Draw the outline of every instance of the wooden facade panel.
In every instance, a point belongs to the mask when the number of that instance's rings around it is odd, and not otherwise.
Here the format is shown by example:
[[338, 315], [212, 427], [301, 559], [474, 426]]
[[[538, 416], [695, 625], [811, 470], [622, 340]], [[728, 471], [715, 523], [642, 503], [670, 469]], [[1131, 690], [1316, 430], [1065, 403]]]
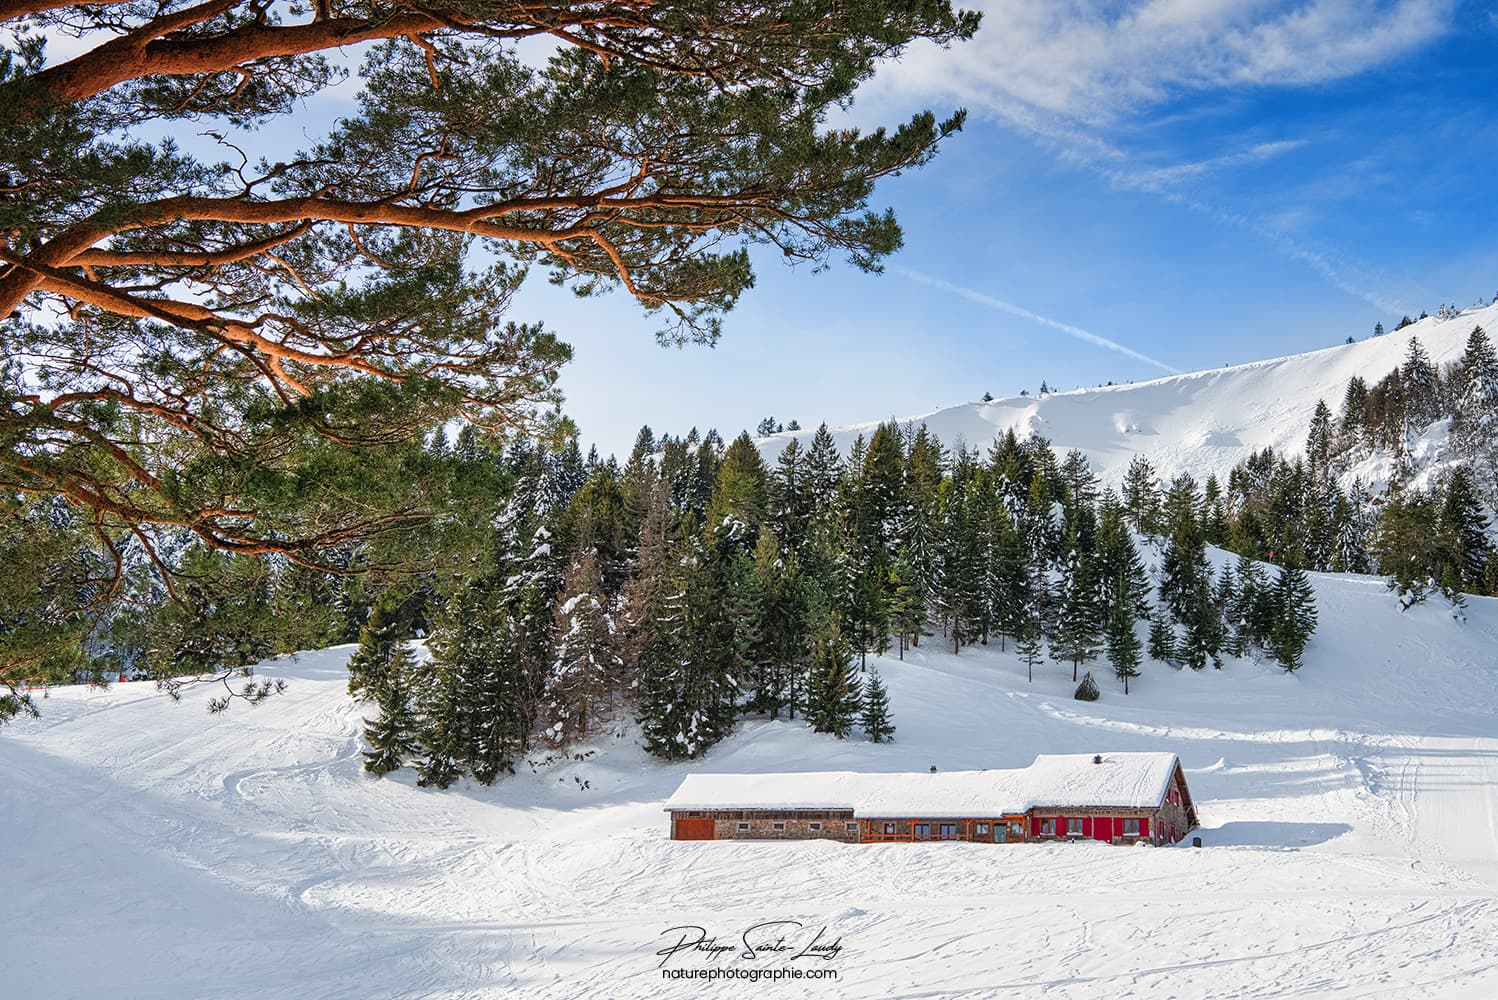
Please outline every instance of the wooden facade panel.
[[673, 826], [673, 839], [680, 840], [715, 840], [714, 833], [715, 821], [711, 818], [698, 818], [682, 816], [675, 818]]

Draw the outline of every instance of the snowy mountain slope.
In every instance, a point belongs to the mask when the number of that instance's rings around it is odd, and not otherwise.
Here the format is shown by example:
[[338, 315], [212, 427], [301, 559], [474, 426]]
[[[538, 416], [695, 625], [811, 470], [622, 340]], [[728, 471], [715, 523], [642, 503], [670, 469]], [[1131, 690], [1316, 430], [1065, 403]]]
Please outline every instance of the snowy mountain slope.
[[[1322, 625], [1299, 675], [1247, 660], [1196, 673], [1148, 663], [1127, 699], [1101, 671], [1102, 701], [1074, 702], [1069, 667], [1044, 664], [1031, 685], [1014, 655], [975, 647], [953, 656], [934, 638], [906, 659], [873, 660], [889, 685], [898, 736], [889, 746], [812, 734], [799, 722], [749, 721], [700, 761], [669, 765], [644, 756], [628, 727], [562, 760], [541, 760], [490, 788], [464, 783], [446, 792], [417, 788], [407, 772], [375, 780], [360, 769], [360, 708], [346, 697], [346, 646], [264, 664], [264, 674], [289, 678], [288, 692], [261, 707], [208, 716], [204, 689], [174, 704], [145, 683], [57, 690], [42, 705], [44, 715], [0, 732], [0, 834], [10, 851], [0, 929], [7, 946], [6, 995], [29, 997], [701, 997], [741, 989], [773, 996], [1403, 996], [1421, 987], [1445, 998], [1498, 996], [1498, 600], [1473, 599], [1466, 624], [1432, 604], [1401, 613], [1378, 579], [1315, 576]], [[1202, 816], [1205, 849], [1069, 845], [682, 843], [668, 841], [662, 803], [689, 772], [900, 771], [1021, 766], [1038, 754], [1161, 749], [1179, 754]], [[694, 924], [733, 942], [752, 923], [795, 919], [841, 940], [837, 983], [714, 983], [662, 979], [667, 969], [812, 967], [807, 960], [655, 954]]]
[[[1411, 337], [1417, 335], [1437, 366], [1460, 357], [1473, 326], [1498, 327], [1498, 305], [1469, 310], [1445, 322], [1432, 317], [1384, 336], [1299, 355], [1122, 385], [959, 405], [900, 420], [900, 424], [924, 424], [951, 448], [961, 440], [983, 452], [994, 438], [1013, 428], [1022, 438], [1033, 432], [1048, 438], [1059, 452], [1076, 447], [1086, 453], [1106, 482], [1117, 482], [1136, 453], [1148, 458], [1163, 478], [1187, 471], [1201, 480], [1215, 472], [1223, 481], [1233, 466], [1267, 445], [1294, 455], [1301, 452], [1318, 398], [1337, 411], [1349, 379], [1361, 374], [1371, 385], [1401, 363]], [[793, 436], [809, 444], [811, 429], [760, 438], [761, 452], [772, 462]], [[877, 422], [832, 429], [840, 450], [845, 455], [858, 433], [868, 438]]]

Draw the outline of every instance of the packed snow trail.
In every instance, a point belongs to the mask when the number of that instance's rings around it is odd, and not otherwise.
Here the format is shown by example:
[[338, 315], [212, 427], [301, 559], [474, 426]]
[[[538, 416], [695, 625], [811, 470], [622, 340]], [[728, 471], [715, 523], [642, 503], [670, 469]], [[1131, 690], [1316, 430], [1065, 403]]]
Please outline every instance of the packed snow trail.
[[[1379, 580], [1315, 576], [1322, 625], [1299, 675], [1247, 660], [1196, 673], [1148, 663], [1127, 699], [1098, 663], [1102, 701], [1073, 701], [1070, 665], [1044, 664], [1029, 685], [1022, 662], [991, 647], [949, 653], [937, 636], [906, 657], [874, 659], [890, 690], [897, 742], [885, 745], [813, 735], [799, 722], [749, 720], [699, 762], [669, 765], [644, 756], [629, 725], [565, 754], [541, 755], [489, 789], [466, 782], [445, 792], [418, 788], [408, 771], [375, 780], [360, 765], [361, 707], [346, 696], [346, 646], [262, 664], [262, 674], [288, 678], [288, 692], [260, 706], [208, 716], [204, 689], [175, 704], [144, 683], [58, 690], [40, 704], [44, 715], [0, 730], [0, 831], [10, 855], [0, 926], [7, 948], [6, 995], [44, 1000], [67, 997], [696, 997], [757, 990], [771, 996], [1252, 997], [1498, 996], [1498, 601], [1473, 599], [1464, 624], [1433, 603], [1402, 614]], [[688, 772], [886, 771], [1024, 766], [1038, 753], [1176, 752], [1202, 816], [1204, 849], [1045, 845], [669, 842], [661, 805]], [[767, 920], [793, 920], [837, 938], [836, 981], [725, 984], [663, 978], [661, 969], [708, 967], [693, 955], [659, 956], [672, 927], [695, 924], [727, 940]], [[723, 968], [788, 968], [785, 958], [722, 959]]]

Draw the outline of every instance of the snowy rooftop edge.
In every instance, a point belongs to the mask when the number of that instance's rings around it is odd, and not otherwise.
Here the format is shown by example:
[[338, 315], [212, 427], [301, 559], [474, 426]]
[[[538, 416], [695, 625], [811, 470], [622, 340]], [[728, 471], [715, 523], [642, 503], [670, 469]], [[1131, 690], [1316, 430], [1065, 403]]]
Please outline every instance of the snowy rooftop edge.
[[1040, 755], [1026, 768], [926, 773], [806, 772], [747, 774], [689, 774], [665, 804], [665, 811], [744, 809], [851, 809], [857, 817], [913, 816], [934, 817], [984, 816], [1040, 808], [1083, 806], [1115, 808], [1154, 808], [1165, 796], [1179, 759], [1169, 752], [1101, 753], [1102, 763], [1095, 763], [1093, 754]]

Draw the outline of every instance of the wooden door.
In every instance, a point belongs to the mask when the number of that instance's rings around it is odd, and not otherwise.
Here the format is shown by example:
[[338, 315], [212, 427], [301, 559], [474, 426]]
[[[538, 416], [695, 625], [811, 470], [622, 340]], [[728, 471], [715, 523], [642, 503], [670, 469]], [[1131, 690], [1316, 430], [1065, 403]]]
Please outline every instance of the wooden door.
[[687, 818], [683, 817], [675, 819], [674, 840], [714, 840], [714, 821], [711, 817], [705, 818]]

